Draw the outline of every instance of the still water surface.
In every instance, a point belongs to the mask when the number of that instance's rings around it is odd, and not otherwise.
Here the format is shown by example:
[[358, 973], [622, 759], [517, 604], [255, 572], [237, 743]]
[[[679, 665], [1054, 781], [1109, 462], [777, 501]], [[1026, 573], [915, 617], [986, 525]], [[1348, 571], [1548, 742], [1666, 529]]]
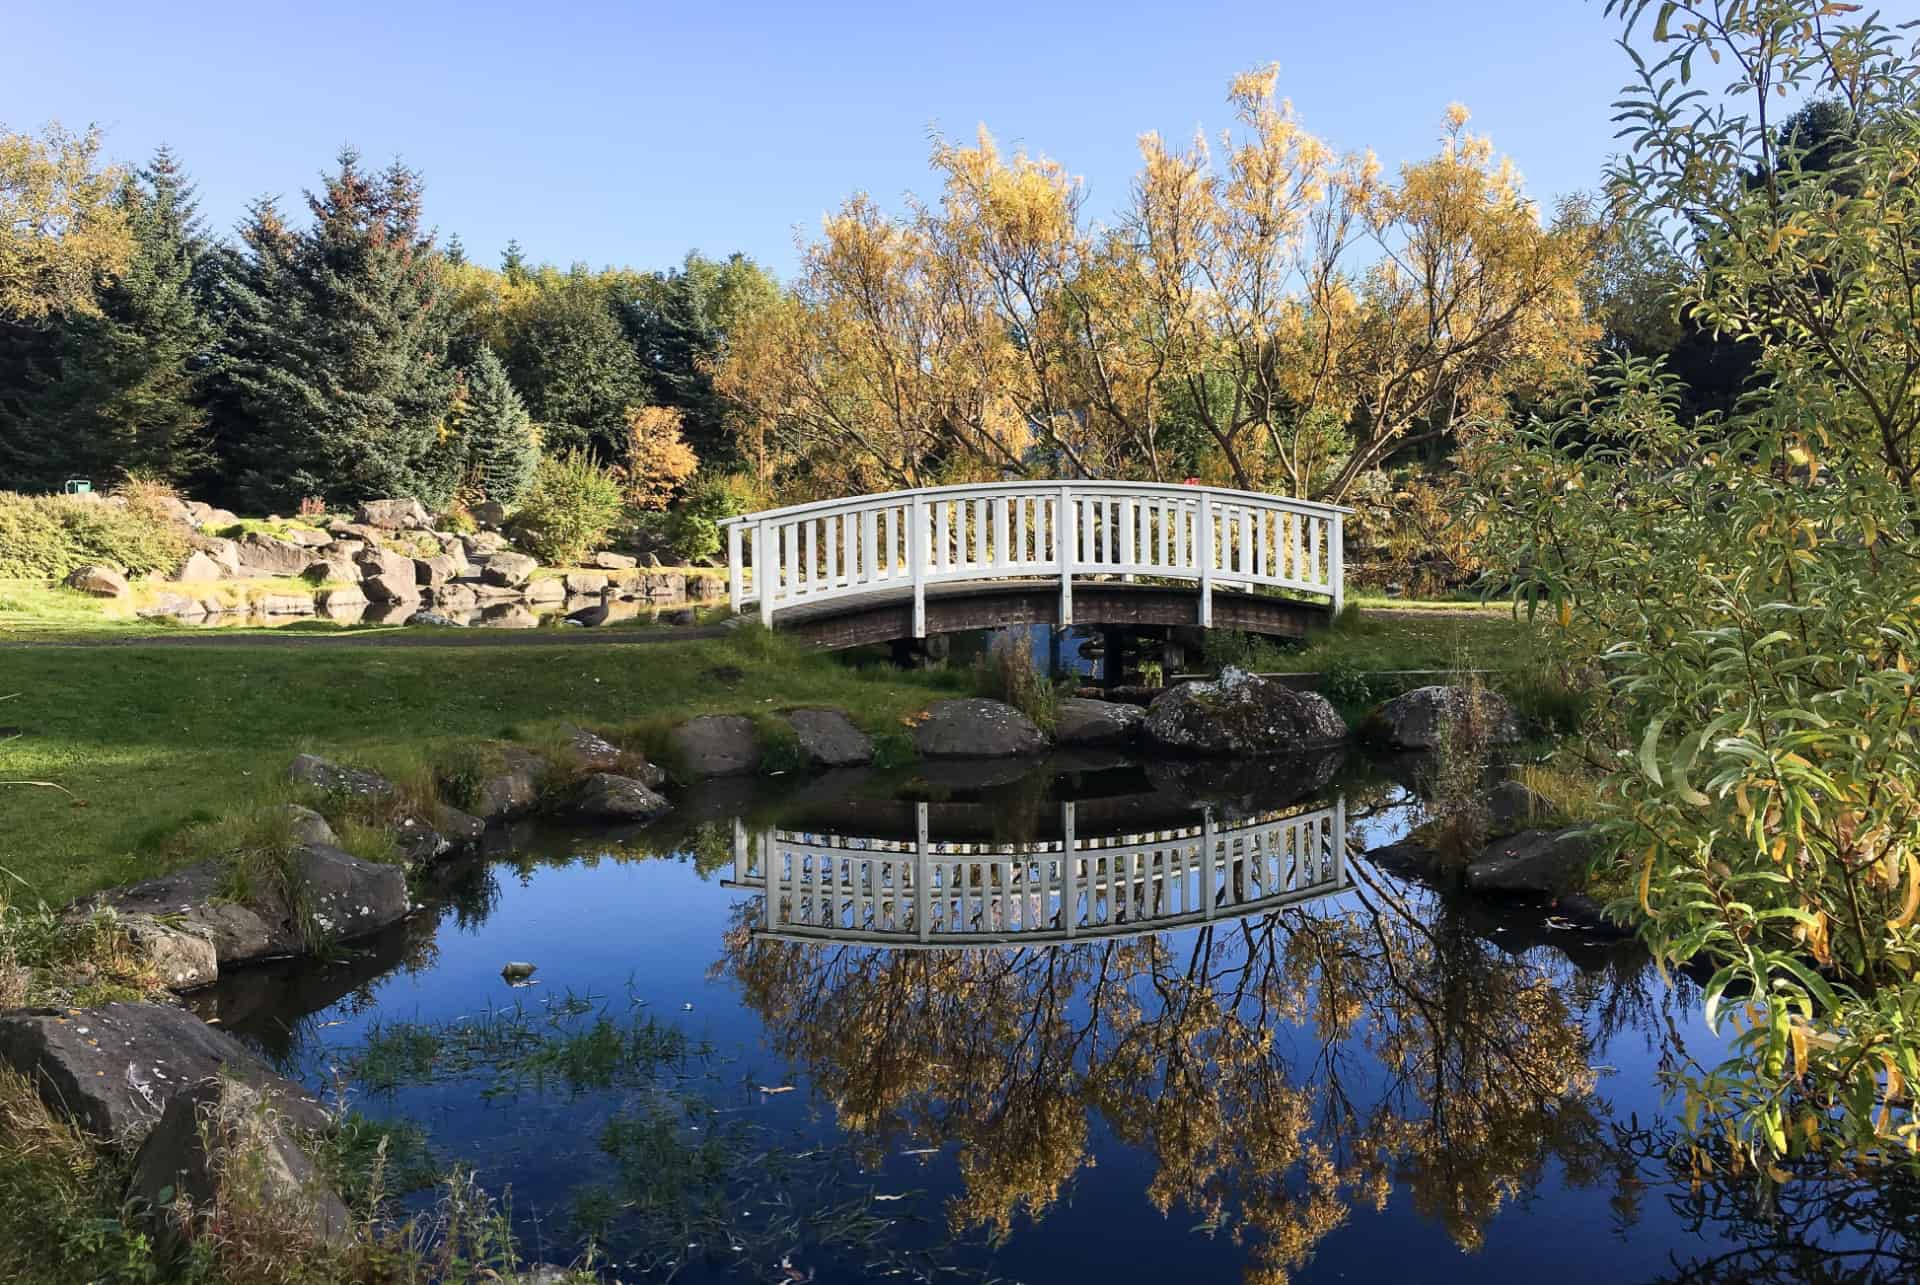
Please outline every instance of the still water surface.
[[[200, 1002], [307, 1083], [376, 1118], [419, 1122], [438, 1160], [471, 1165], [487, 1189], [504, 1192], [534, 1258], [566, 1263], [596, 1240], [608, 1279], [1070, 1281], [1855, 1281], [1916, 1279], [1911, 1192], [1838, 1179], [1801, 1182], [1771, 1200], [1740, 1179], [1689, 1182], [1656, 1073], [1677, 1048], [1715, 1060], [1691, 983], [1661, 978], [1636, 948], [1555, 928], [1541, 910], [1463, 906], [1375, 871], [1361, 854], [1418, 823], [1421, 805], [1381, 764], [1327, 762], [1207, 774], [1084, 757], [1032, 772], [982, 764], [902, 779], [843, 774], [781, 788], [742, 784], [687, 798], [668, 825], [641, 833], [522, 832], [514, 853], [457, 870], [420, 916], [341, 961], [239, 974]], [[538, 965], [529, 985], [502, 979], [508, 960]]]

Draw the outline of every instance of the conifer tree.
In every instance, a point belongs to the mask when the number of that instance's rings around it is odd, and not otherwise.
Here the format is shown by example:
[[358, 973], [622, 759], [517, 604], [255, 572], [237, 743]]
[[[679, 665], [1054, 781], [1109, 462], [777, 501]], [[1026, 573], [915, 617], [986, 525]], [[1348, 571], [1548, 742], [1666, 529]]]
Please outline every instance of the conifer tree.
[[564, 277], [542, 275], [538, 292], [511, 318], [504, 361], [532, 416], [542, 425], [549, 451], [584, 448], [608, 464], [623, 457], [627, 438], [626, 410], [648, 403], [646, 370], [615, 312], [606, 286], [578, 268]]
[[469, 477], [478, 484], [487, 499], [509, 506], [517, 501], [529, 485], [540, 455], [532, 421], [502, 362], [489, 346], [481, 345], [466, 373], [466, 403], [463, 425], [464, 447]]
[[0, 343], [0, 467], [15, 485], [50, 489], [71, 475], [106, 481], [132, 472], [182, 481], [207, 460], [206, 416], [197, 387], [215, 337], [201, 294], [199, 277], [208, 250], [189, 182], [173, 154], [162, 147], [148, 167], [127, 179], [113, 199], [133, 236], [133, 250], [124, 268], [97, 283], [91, 310], [63, 313], [36, 328], [12, 327]]
[[449, 499], [462, 471], [458, 439], [448, 424], [457, 376], [447, 354], [454, 317], [443, 287], [444, 260], [421, 225], [421, 187], [418, 175], [397, 163], [376, 176], [362, 169], [357, 154], [348, 148], [319, 192], [306, 196], [313, 223], [305, 230], [290, 230], [271, 201], [257, 202], [241, 232], [244, 246], [222, 275], [220, 295], [226, 334], [215, 370], [225, 450], [234, 497], [255, 507], [287, 507], [310, 494], [341, 505], [374, 496], [411, 495], [434, 507]]

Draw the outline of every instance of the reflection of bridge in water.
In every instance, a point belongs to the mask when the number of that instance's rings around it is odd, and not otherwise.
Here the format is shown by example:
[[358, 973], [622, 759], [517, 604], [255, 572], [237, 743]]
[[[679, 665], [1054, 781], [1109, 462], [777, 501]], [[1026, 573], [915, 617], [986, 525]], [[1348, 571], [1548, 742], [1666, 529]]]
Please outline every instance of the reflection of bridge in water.
[[736, 820], [733, 838], [733, 875], [725, 885], [763, 894], [757, 937], [899, 946], [1017, 946], [1128, 936], [1253, 915], [1329, 896], [1347, 886], [1344, 799], [1317, 811], [1265, 812], [1246, 819], [1216, 821], [1210, 809], [1197, 824], [1096, 837], [1076, 836], [1074, 803], [1060, 803], [1061, 838], [1022, 843], [937, 841], [929, 836], [929, 805], [916, 805], [917, 835], [912, 839], [855, 836], [765, 828], [753, 832]]

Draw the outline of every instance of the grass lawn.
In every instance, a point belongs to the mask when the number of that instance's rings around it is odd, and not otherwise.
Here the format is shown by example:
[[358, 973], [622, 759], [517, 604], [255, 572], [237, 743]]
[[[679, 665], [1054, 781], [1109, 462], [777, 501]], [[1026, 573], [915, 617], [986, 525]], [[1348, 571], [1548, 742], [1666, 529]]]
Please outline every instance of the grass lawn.
[[336, 648], [143, 646], [6, 648], [0, 659], [0, 781], [44, 781], [52, 785], [0, 785], [0, 866], [30, 887], [26, 894], [12, 878], [14, 901], [58, 904], [89, 890], [157, 873], [182, 857], [162, 853], [168, 839], [184, 826], [250, 811], [278, 793], [287, 759], [304, 749], [395, 771], [479, 738], [538, 739], [570, 720], [643, 745], [679, 718], [707, 712], [765, 713], [814, 703], [844, 708], [869, 731], [903, 733], [902, 717], [966, 681], [966, 676], [856, 670], [749, 628], [724, 639], [651, 645], [466, 648], [367, 644]]

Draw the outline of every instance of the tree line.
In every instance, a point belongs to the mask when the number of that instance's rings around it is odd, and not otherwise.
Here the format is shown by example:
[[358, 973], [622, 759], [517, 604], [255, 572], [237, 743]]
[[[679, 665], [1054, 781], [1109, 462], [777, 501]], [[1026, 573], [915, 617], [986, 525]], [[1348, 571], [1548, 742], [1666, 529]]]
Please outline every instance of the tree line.
[[533, 265], [511, 244], [497, 270], [469, 261], [456, 235], [443, 243], [425, 220], [421, 176], [398, 162], [376, 171], [346, 149], [293, 218], [272, 198], [253, 202], [232, 240], [210, 234], [179, 158], [164, 148], [138, 169], [102, 165], [99, 133], [0, 134], [0, 400], [0, 489], [56, 490], [70, 477], [106, 483], [130, 474], [163, 479], [244, 511], [290, 511], [314, 500], [331, 507], [379, 494], [415, 495], [436, 508], [460, 498], [514, 502], [525, 490], [540, 454], [579, 450], [622, 474], [637, 497], [657, 508], [703, 459], [722, 468], [735, 457], [725, 409], [710, 373], [730, 328], [780, 295], [775, 279], [742, 255], [718, 260], [695, 253], [664, 272]]

